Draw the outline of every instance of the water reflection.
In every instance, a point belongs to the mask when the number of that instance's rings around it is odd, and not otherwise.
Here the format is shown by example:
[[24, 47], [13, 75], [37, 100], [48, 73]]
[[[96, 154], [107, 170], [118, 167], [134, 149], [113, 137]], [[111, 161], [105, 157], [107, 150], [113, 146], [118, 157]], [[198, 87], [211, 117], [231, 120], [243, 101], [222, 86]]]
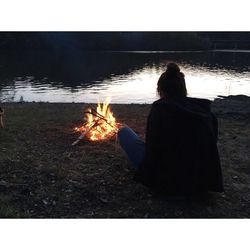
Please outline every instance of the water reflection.
[[0, 100], [4, 101], [19, 101], [22, 96], [25, 101], [73, 102], [95, 102], [99, 99], [102, 100], [107, 96], [111, 96], [114, 103], [150, 103], [157, 99], [156, 90], [156, 83], [161, 73], [165, 70], [166, 65], [170, 60], [179, 63], [186, 76], [187, 87], [189, 96], [199, 97], [213, 99], [219, 95], [228, 95], [241, 94], [250, 95], [250, 75], [249, 71], [250, 67], [249, 53], [175, 53], [148, 53], [88, 52], [70, 51], [66, 53], [27, 52], [17, 53], [2, 53], [0, 59]]

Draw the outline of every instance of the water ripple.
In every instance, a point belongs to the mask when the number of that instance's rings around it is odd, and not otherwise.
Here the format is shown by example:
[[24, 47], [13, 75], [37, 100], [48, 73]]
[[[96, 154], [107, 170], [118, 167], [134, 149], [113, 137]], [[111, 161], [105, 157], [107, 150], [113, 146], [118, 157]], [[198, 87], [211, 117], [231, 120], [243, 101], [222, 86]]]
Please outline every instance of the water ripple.
[[[83, 102], [95, 102], [99, 99], [105, 99], [106, 96], [111, 96], [113, 103], [151, 103], [158, 98], [156, 92], [156, 84], [161, 73], [165, 70], [167, 62], [172, 61], [172, 57], [177, 55], [174, 53], [161, 53], [160, 55], [156, 53], [136, 53], [134, 52], [124, 59], [124, 55], [119, 59], [118, 55], [114, 58], [120, 62], [106, 60], [107, 68], [106, 72], [91, 73], [92, 69], [76, 71], [75, 74], [66, 70], [61, 71], [62, 79], [56, 80], [54, 76], [44, 74], [40, 76], [36, 75], [27, 74], [9, 77], [1, 80], [0, 87], [0, 101], [18, 101], [22, 98], [26, 101], [67, 102]], [[196, 97], [207, 98], [212, 100], [219, 95], [231, 95], [242, 94], [250, 96], [250, 65], [246, 63], [240, 66], [235, 64], [235, 55], [230, 59], [221, 62], [222, 58], [214, 58], [214, 54], [207, 56], [196, 54], [203, 57], [200, 61], [196, 61], [194, 52], [191, 57], [187, 59], [188, 53], [184, 54], [178, 53], [178, 57], [177, 61], [185, 75], [189, 96]], [[115, 64], [115, 72], [108, 68], [109, 63]], [[220, 61], [214, 63], [211, 59]]]

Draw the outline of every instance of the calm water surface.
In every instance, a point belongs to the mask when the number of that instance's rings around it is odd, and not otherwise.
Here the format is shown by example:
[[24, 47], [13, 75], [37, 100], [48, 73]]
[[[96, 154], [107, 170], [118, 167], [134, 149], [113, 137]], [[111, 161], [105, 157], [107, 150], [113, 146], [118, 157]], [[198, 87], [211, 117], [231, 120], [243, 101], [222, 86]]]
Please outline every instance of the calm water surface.
[[166, 69], [166, 64], [170, 61], [174, 61], [178, 63], [185, 74], [187, 87], [189, 96], [205, 98], [212, 100], [220, 95], [226, 96], [242, 94], [250, 96], [250, 52], [246, 51], [242, 52], [168, 52], [164, 53], [134, 52], [84, 52], [78, 51], [56, 52], [35, 51], [31, 52], [0, 52], [0, 101], [4, 102], [13, 101], [17, 102], [21, 100], [28, 101], [57, 102], [92, 102], [103, 101], [105, 97], [110, 96], [113, 103], [151, 103], [158, 98], [156, 91], [156, 84], [160, 74]]

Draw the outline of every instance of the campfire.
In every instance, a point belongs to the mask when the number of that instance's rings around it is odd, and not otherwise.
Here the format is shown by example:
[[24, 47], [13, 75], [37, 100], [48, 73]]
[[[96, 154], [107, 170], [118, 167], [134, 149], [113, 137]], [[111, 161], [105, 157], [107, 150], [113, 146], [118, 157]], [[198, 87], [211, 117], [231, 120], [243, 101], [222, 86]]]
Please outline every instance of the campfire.
[[81, 133], [77, 140], [76, 141], [72, 143], [72, 145], [76, 145], [79, 141], [86, 137], [88, 140], [93, 141], [99, 141], [108, 140], [114, 137], [118, 131], [118, 124], [113, 114], [110, 110], [110, 105], [109, 107], [110, 99], [109, 97], [103, 104], [98, 103], [98, 105], [96, 109], [92, 107], [88, 109], [85, 113], [85, 118], [86, 122], [80, 127], [75, 127], [75, 131]]

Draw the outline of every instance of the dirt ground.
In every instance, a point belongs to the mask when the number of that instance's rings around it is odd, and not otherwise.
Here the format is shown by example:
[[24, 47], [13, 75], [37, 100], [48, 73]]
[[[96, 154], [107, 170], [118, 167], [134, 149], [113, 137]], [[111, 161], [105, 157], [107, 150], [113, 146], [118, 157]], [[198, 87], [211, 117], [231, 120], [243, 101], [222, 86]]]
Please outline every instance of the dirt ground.
[[[173, 200], [158, 196], [143, 186], [133, 181], [134, 171], [122, 150], [113, 141], [96, 143], [83, 141], [72, 148], [71, 143], [79, 136], [72, 131], [74, 127], [81, 124], [83, 119], [83, 111], [87, 104], [17, 103], [5, 103], [1, 104], [6, 113], [4, 118], [5, 128], [0, 130], [0, 218], [7, 218], [249, 218], [250, 212], [250, 98], [243, 96], [233, 96], [223, 99], [216, 99], [212, 107], [219, 120], [219, 138], [218, 147], [220, 152], [225, 188], [225, 193], [219, 194], [211, 194], [208, 199], [201, 201], [190, 199]], [[112, 105], [112, 110], [119, 121], [127, 124], [144, 138], [146, 119], [151, 105], [118, 105]]]

